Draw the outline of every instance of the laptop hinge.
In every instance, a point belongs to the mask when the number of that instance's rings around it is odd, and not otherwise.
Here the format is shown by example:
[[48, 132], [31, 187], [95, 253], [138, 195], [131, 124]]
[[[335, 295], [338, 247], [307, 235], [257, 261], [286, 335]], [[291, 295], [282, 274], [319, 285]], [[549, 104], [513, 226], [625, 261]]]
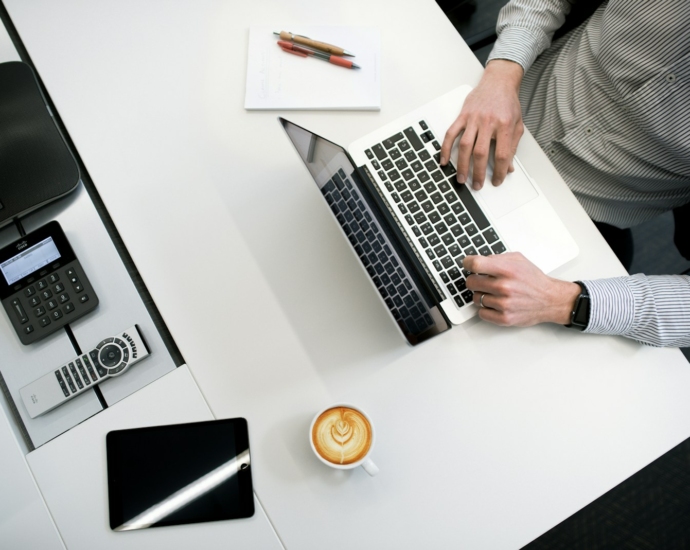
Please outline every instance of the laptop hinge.
[[378, 207], [390, 227], [397, 227], [397, 232], [391, 235], [395, 243], [401, 248], [402, 256], [413, 264], [414, 269], [409, 271], [412, 276], [418, 279], [418, 283], [428, 294], [434, 305], [438, 305], [445, 299], [443, 292], [438, 285], [414, 245], [390, 204], [387, 200], [367, 167], [363, 166], [357, 168], [353, 175], [359, 177], [359, 182], [370, 188], [370, 192]]

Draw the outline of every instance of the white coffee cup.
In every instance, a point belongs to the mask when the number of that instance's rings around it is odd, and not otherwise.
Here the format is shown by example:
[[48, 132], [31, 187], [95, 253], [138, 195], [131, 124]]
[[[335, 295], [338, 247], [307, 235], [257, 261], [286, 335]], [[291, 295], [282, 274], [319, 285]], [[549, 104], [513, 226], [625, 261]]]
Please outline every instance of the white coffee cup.
[[[327, 465], [335, 469], [346, 470], [362, 466], [370, 476], [374, 476], [378, 473], [379, 469], [369, 457], [374, 447], [376, 436], [374, 426], [369, 416], [360, 408], [350, 404], [340, 403], [325, 408], [317, 413], [312, 420], [309, 431], [309, 439], [311, 447], [318, 459]], [[318, 433], [313, 432], [319, 421]], [[368, 430], [368, 434], [363, 433]]]

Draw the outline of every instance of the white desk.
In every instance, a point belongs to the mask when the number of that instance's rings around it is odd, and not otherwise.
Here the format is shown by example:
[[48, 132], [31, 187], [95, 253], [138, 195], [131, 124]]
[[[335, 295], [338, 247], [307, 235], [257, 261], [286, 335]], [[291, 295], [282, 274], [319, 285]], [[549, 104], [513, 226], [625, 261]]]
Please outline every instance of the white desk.
[[[127, 246], [215, 417], [245, 416], [249, 421], [255, 488], [267, 514], [286, 548], [519, 548], [690, 436], [690, 369], [679, 351], [650, 349], [624, 339], [582, 335], [553, 326], [506, 330], [474, 320], [416, 349], [407, 348], [388, 319], [277, 122], [275, 112], [244, 112], [243, 107], [248, 25], [276, 22], [276, 29], [314, 24], [373, 25], [382, 29], [382, 109], [380, 113], [293, 112], [290, 118], [342, 145], [459, 84], [478, 82], [481, 67], [433, 0], [414, 2], [222, 2], [218, 0], [165, 2], [105, 1], [96, 6], [75, 0], [33, 2], [6, 0], [5, 4]], [[373, 455], [382, 472], [374, 479], [360, 471], [332, 472], [312, 457], [306, 434], [312, 414], [326, 404], [345, 400], [362, 405], [376, 422], [380, 441]], [[525, 135], [517, 154], [554, 205], [582, 249], [580, 256], [556, 274], [569, 279], [619, 275], [624, 271], [532, 138]], [[394, 49], [402, 35], [407, 42], [403, 52]]]

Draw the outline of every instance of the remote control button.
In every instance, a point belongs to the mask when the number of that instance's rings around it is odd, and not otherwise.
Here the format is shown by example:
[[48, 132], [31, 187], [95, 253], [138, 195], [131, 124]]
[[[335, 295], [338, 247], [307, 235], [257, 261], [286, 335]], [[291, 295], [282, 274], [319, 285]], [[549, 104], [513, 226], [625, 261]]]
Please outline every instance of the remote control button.
[[39, 281], [38, 282], [36, 285], [38, 289], [39, 290], [43, 290], [47, 288], [48, 286], [48, 282], [44, 279]]
[[61, 293], [58, 298], [61, 304], [63, 304], [69, 301], [69, 295], [66, 293]]
[[74, 268], [70, 268], [66, 270], [66, 274], [69, 278], [74, 277], [76, 277], [76, 271]]
[[40, 319], [39, 323], [43, 328], [47, 327], [50, 323], [50, 319], [47, 317], [42, 317], [44, 318]]
[[57, 283], [60, 279], [59, 280], [59, 276], [57, 273], [53, 273], [48, 276], [48, 281], [52, 284], [53, 284]]
[[41, 302], [40, 298], [37, 296], [32, 296], [34, 297], [30, 298], [29, 303], [31, 307], [37, 307]]
[[129, 351], [130, 350], [126, 349], [124, 350], [123, 351], [123, 361], [128, 362], [129, 360]]
[[[80, 283], [78, 284], [73, 285], [73, 288], [76, 293], [79, 293], [83, 291], [84, 287]], [[88, 296], [87, 299], [88, 301]]]
[[56, 308], [58, 306], [58, 302], [55, 300], [49, 300], [47, 303], [48, 309], [52, 310]]
[[51, 318], [55, 321], [59, 320], [63, 316], [62, 312], [58, 309], [51, 313]]
[[34, 314], [36, 317], [40, 317], [46, 314], [46, 310], [43, 306], [39, 306], [34, 310]]
[[117, 344], [122, 348], [127, 348], [127, 345], [123, 341], [118, 338], [115, 338], [114, 341]]
[[65, 397], [69, 397], [70, 393], [69, 392], [66, 385], [63, 380], [59, 370], [54, 372], [56, 373], [55, 374], [58, 382], [62, 390]]
[[49, 290], [43, 290], [40, 295], [45, 300], [46, 300], [50, 299], [53, 295], [51, 291]]
[[66, 366], [63, 366], [62, 369], [63, 374], [69, 386], [72, 393], [76, 393], [76, 388], [69, 373]]
[[12, 308], [15, 312], [20, 323], [22, 324], [27, 323], [29, 319], [21, 304], [19, 300], [16, 299], [11, 301]]
[[82, 378], [86, 384], [86, 385], [90, 385], [91, 382], [81, 361], [78, 357], [75, 361], [77, 367], [80, 373]]
[[33, 326], [31, 325], [26, 325], [28, 326], [24, 327], [24, 333], [28, 335], [29, 334], [31, 334], [34, 330]]
[[24, 294], [26, 297], [30, 297], [36, 293], [36, 292], [33, 286], [29, 286], [24, 290]]
[[66, 314], [68, 314], [74, 311], [75, 310], [75, 306], [71, 303], [68, 303], [63, 309]]
[[[87, 302], [89, 300], [89, 296], [86, 294], [85, 294], [81, 296], [79, 300], [82, 304]], [[79, 292], [78, 290], [77, 292]]]
[[79, 389], [83, 389], [84, 386], [77, 372], [73, 363], [69, 363], [69, 367], [73, 377], [76, 382]]
[[89, 356], [83, 355], [82, 358], [90, 375], [92, 380], [97, 383], [98, 379], [98, 378], [94, 370], [88, 357]]
[[110, 343], [114, 341], [114, 338], [106, 338], [99, 343], [96, 348], [98, 349], [102, 348], [105, 344]]
[[55, 285], [54, 288], [55, 293], [60, 293], [64, 291], [65, 287], [60, 283], [59, 283]]
[[99, 353], [99, 360], [106, 368], [111, 368], [120, 363], [122, 357], [122, 353], [121, 349], [117, 346], [113, 344], [108, 344], [101, 349]]
[[112, 375], [122, 372], [127, 365], [127, 363], [123, 362], [115, 368], [113, 369], [109, 369], [109, 374]]

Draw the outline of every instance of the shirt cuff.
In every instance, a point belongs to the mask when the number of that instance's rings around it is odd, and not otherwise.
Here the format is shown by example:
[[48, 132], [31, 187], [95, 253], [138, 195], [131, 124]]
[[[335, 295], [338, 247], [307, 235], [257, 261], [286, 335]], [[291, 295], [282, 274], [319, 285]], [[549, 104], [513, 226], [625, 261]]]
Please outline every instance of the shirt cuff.
[[633, 325], [635, 313], [635, 297], [629, 285], [631, 277], [618, 277], [614, 278], [581, 281], [587, 289], [590, 299], [590, 316], [588, 325], [584, 332], [596, 334], [623, 335], [627, 333]]
[[504, 59], [516, 62], [522, 66], [525, 72], [528, 70], [540, 53], [541, 53], [548, 47], [549, 42], [545, 35], [539, 32], [522, 27], [508, 27], [501, 31], [487, 60], [487, 63], [493, 59]]

